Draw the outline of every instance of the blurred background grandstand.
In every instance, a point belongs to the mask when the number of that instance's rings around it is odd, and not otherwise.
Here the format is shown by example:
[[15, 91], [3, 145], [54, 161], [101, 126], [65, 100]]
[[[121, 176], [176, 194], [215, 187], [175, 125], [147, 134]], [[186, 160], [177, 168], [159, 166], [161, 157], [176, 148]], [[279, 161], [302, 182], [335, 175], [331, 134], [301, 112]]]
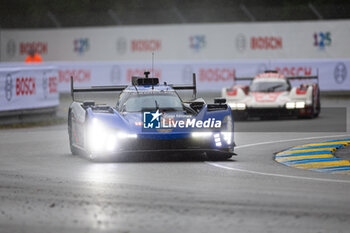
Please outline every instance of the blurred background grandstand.
[[350, 18], [350, 1], [346, 0], [312, 0], [308, 1], [302, 0], [282, 0], [278, 1], [274, 0], [196, 0], [154, 0], [150, 1], [140, 0], [73, 0], [68, 1], [58, 0], [1, 0], [0, 17], [0, 28], [42, 28], [65, 27], [104, 26], [127, 25], [170, 24], [223, 22], [278, 21], [316, 20], [341, 19]]

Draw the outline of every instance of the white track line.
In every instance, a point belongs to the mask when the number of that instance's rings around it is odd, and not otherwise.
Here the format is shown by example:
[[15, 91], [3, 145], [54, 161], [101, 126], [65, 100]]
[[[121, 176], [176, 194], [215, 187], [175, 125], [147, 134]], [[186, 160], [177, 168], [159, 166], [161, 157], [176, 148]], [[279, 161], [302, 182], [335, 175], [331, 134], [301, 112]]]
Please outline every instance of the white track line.
[[[299, 179], [306, 180], [310, 180], [328, 182], [345, 183], [349, 183], [350, 185], [350, 180], [343, 180], [327, 179], [319, 178], [305, 177], [288, 175], [269, 173], [253, 171], [249, 170], [230, 167], [218, 164], [219, 163], [209, 162], [205, 162], [206, 164], [219, 168], [235, 171], [248, 173], [267, 176], [271, 176], [287, 178]], [[314, 137], [300, 138], [296, 139], [282, 140], [275, 141], [265, 142], [250, 144], [239, 146], [236, 147], [236, 149], [240, 148], [249, 147], [260, 145], [264, 145], [269, 144], [283, 142], [297, 141], [313, 139], [329, 138], [340, 137], [350, 136], [350, 135], [346, 134], [348, 135], [334, 135], [330, 136]]]

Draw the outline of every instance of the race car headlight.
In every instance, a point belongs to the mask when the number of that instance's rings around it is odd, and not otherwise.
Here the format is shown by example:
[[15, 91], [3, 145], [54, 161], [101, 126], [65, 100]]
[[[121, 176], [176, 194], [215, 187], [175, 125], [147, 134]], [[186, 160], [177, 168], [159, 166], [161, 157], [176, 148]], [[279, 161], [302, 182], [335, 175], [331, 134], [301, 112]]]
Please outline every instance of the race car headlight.
[[117, 137], [116, 136], [111, 134], [111, 135], [108, 136], [106, 143], [106, 149], [111, 152], [112, 151], [114, 151], [116, 147], [117, 139]]
[[218, 133], [214, 134], [214, 139], [216, 147], [221, 147], [222, 145], [220, 135], [221, 134]]
[[89, 145], [91, 152], [95, 153], [102, 152], [111, 152], [115, 150], [118, 144], [119, 143], [124, 140], [130, 139], [137, 138], [137, 134], [133, 134], [112, 130], [111, 130], [105, 127], [102, 122], [95, 118], [93, 119], [92, 119], [91, 123], [88, 129], [88, 139]]
[[223, 138], [226, 142], [229, 146], [232, 142], [232, 132], [221, 132], [221, 134]]
[[192, 132], [191, 135], [193, 138], [208, 138], [212, 136], [212, 132]]
[[286, 108], [289, 109], [294, 109], [295, 107], [295, 102], [287, 102], [286, 104]]
[[229, 103], [229, 105], [231, 108], [232, 109], [236, 109], [237, 108], [237, 104], [235, 103]]
[[222, 128], [223, 132], [221, 132], [221, 135], [224, 140], [229, 146], [232, 142], [232, 137], [233, 127], [233, 123], [231, 115], [229, 115], [225, 117], [223, 121], [224, 125], [226, 125], [227, 126]]
[[133, 138], [137, 138], [137, 134], [133, 134], [122, 132], [118, 132], [116, 135], [118, 139], [124, 139]]
[[245, 110], [246, 108], [246, 104], [242, 103], [238, 103], [237, 106], [237, 110]]
[[226, 115], [228, 116], [225, 116], [222, 123], [223, 123], [223, 126], [227, 125], [226, 126], [226, 127], [227, 128], [223, 127], [223, 130], [230, 132], [233, 131], [233, 123], [231, 115]]
[[305, 108], [305, 102], [296, 102], [296, 108]]
[[229, 107], [230, 106], [232, 110], [245, 110], [246, 108], [246, 104], [244, 103], [229, 103]]
[[305, 108], [305, 102], [301, 101], [297, 102], [287, 102], [286, 104], [286, 108], [289, 109], [298, 109]]
[[[88, 130], [88, 138], [90, 149], [95, 152], [99, 152], [103, 150], [104, 150], [105, 142], [112, 140], [110, 139], [109, 139], [107, 130], [105, 127], [98, 119], [94, 118], [92, 120]], [[112, 147], [111, 145], [108, 147]]]

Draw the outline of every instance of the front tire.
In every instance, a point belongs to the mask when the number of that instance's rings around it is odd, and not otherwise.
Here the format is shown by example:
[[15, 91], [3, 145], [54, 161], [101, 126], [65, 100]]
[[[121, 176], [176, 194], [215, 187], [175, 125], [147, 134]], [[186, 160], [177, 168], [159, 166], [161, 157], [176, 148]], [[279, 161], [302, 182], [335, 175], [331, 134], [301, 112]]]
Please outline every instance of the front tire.
[[216, 152], [218, 153], [212, 152], [207, 152], [206, 155], [207, 153], [207, 158], [211, 161], [225, 161], [231, 158], [232, 156], [232, 155], [224, 153]]
[[70, 148], [72, 155], [77, 155], [81, 154], [81, 152], [78, 148], [73, 145], [73, 134], [72, 130], [73, 131], [71, 112], [69, 112], [68, 117], [68, 128], [69, 140]]

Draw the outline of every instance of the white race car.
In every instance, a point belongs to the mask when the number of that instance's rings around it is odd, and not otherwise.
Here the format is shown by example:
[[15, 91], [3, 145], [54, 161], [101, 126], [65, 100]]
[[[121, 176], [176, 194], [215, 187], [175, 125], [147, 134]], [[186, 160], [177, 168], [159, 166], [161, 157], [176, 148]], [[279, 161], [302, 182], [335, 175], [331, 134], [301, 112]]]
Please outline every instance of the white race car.
[[[222, 88], [222, 97], [226, 98], [227, 102], [230, 106], [236, 119], [246, 119], [249, 117], [258, 117], [263, 118], [285, 116], [294, 116], [311, 118], [319, 116], [320, 110], [320, 93], [318, 83], [318, 76], [299, 76], [287, 77], [275, 71], [265, 71], [265, 72], [254, 77], [236, 78], [235, 83], [231, 88]], [[236, 85], [240, 81], [245, 82], [250, 81], [250, 85]], [[294, 80], [299, 83], [299, 85], [292, 87], [290, 80]], [[316, 82], [312, 82], [306, 83], [311, 80], [316, 80]]]

